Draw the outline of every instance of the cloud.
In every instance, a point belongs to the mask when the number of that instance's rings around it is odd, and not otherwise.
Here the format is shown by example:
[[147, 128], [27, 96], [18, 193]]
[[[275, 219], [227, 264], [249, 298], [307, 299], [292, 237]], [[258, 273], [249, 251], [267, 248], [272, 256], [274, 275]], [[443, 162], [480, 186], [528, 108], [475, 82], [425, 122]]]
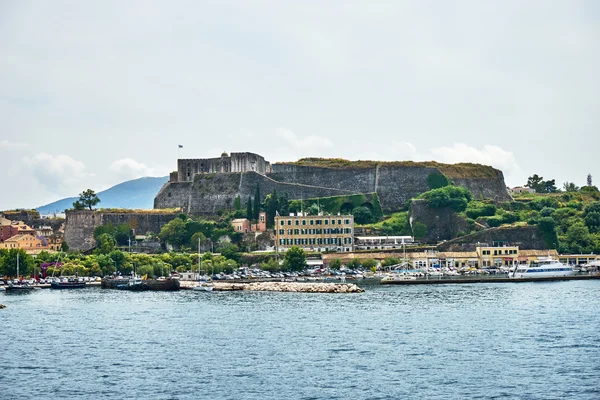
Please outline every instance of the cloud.
[[115, 176], [115, 178], [122, 180], [127, 180], [134, 179], [147, 176], [155, 176], [155, 169], [147, 166], [144, 163], [138, 162], [130, 158], [124, 158], [115, 161], [110, 165], [109, 169]]
[[520, 168], [513, 153], [495, 145], [485, 145], [480, 149], [461, 143], [456, 143], [452, 146], [447, 146], [431, 149], [430, 152], [435, 160], [444, 163], [452, 163], [469, 162], [492, 166], [503, 171], [505, 175], [512, 175], [519, 172]]
[[[40, 184], [51, 192], [60, 195], [70, 196], [85, 189], [83, 183], [95, 175], [86, 171], [85, 164], [81, 161], [76, 160], [65, 154], [53, 155], [43, 152], [37, 154], [31, 158], [24, 157], [23, 161], [29, 168], [33, 178]], [[85, 183], [89, 186], [89, 182]]]
[[333, 143], [332, 143], [330, 139], [321, 136], [311, 135], [300, 137], [290, 130], [285, 128], [281, 128], [277, 130], [276, 135], [280, 138], [290, 147], [294, 149], [307, 150], [317, 147], [322, 149], [331, 147]]
[[7, 140], [4, 140], [0, 141], [0, 150], [11, 149], [28, 147], [28, 144], [22, 143], [16, 143], [10, 142]]

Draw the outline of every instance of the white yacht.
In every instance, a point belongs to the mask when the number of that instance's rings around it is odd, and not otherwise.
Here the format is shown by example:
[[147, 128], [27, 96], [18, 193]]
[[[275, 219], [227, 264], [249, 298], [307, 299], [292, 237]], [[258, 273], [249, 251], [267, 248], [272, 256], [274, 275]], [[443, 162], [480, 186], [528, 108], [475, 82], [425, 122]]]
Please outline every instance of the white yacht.
[[514, 272], [509, 273], [509, 278], [519, 279], [522, 278], [539, 278], [556, 277], [569, 276], [574, 274], [574, 270], [572, 266], [566, 265], [549, 256], [547, 257], [540, 257], [537, 261], [533, 261], [528, 264], [519, 264]]

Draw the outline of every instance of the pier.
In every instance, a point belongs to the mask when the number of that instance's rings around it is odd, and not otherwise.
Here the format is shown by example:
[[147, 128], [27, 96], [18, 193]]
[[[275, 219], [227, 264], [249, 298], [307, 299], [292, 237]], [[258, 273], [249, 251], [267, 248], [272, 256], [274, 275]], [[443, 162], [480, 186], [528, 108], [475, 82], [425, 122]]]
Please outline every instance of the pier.
[[508, 283], [531, 282], [569, 281], [574, 280], [589, 280], [600, 279], [600, 274], [596, 274], [592, 275], [579, 275], [556, 277], [532, 278], [510, 278], [506, 277], [496, 278], [485, 277], [461, 278], [447, 278], [442, 277], [438, 278], [424, 278], [409, 280], [397, 280], [381, 281], [381, 285], [408, 285], [431, 284], [454, 284], [477, 283]]

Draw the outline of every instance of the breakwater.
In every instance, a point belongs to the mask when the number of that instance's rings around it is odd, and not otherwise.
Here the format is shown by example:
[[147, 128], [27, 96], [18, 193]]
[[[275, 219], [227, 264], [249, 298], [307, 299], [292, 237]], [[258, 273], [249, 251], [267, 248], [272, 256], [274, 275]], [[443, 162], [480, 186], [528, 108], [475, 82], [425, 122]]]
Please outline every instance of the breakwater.
[[[262, 291], [285, 292], [318, 293], [361, 293], [365, 291], [356, 284], [311, 282], [310, 283], [298, 282], [264, 281], [259, 282], [213, 282], [213, 290], [218, 291]], [[190, 289], [196, 285], [196, 282], [190, 281], [185, 282], [181, 282], [181, 289]]]

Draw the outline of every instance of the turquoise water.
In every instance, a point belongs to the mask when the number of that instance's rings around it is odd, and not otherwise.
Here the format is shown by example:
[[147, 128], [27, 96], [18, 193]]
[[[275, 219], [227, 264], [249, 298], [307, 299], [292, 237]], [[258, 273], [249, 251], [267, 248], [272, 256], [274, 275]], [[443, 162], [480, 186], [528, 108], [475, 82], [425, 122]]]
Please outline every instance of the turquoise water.
[[224, 292], [202, 293], [183, 291], [174, 293], [113, 291], [96, 288], [68, 291], [41, 290], [28, 295], [0, 295], [0, 302], [9, 307], [0, 311], [0, 326], [3, 342], [0, 384], [3, 399], [96, 399], [100, 398], [149, 399], [390, 399], [407, 398], [430, 399], [494, 398], [521, 399], [600, 399], [600, 343], [600, 281], [573, 281], [565, 282], [405, 286], [365, 285], [366, 293], [346, 295], [251, 292]]

